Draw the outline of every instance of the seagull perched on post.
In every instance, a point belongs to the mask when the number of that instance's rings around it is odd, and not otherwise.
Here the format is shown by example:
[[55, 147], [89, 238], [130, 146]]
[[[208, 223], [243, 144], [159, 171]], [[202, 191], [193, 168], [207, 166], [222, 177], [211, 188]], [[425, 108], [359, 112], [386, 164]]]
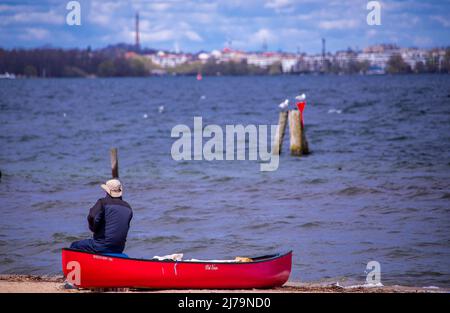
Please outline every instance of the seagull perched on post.
[[279, 108], [284, 109], [286, 109], [289, 105], [289, 101], [290, 100], [286, 99], [281, 103], [279, 104]]
[[295, 97], [296, 100], [300, 101], [304, 101], [306, 98], [306, 96], [303, 92], [302, 94]]

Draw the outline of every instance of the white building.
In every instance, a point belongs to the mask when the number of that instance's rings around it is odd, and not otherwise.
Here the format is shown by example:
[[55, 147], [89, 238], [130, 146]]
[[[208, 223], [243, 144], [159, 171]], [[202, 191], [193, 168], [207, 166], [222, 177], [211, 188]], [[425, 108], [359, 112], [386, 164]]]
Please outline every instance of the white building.
[[150, 59], [153, 63], [158, 65], [163, 68], [172, 68], [187, 62], [190, 59], [184, 54], [178, 54], [166, 53], [162, 51], [157, 52], [159, 53], [147, 55], [145, 56]]
[[244, 52], [236, 50], [233, 50], [228, 48], [224, 48], [218, 60], [220, 61], [218, 62], [234, 62], [238, 63], [247, 59], [247, 54]]
[[417, 49], [401, 49], [401, 55], [404, 61], [409, 64], [412, 69], [416, 68], [416, 63], [421, 62], [425, 64], [427, 57], [427, 52], [423, 50]]
[[257, 66], [262, 68], [266, 68], [277, 62], [281, 62], [281, 57], [279, 54], [273, 53], [254, 53], [247, 55], [247, 64]]
[[367, 61], [369, 62], [371, 66], [379, 68], [383, 71], [385, 71], [387, 64], [387, 63], [392, 55], [393, 55], [395, 51], [391, 50], [391, 51], [375, 53], [376, 52], [364, 52], [360, 53], [357, 55], [356, 60], [360, 62]]
[[282, 72], [284, 73], [288, 73], [296, 71], [298, 63], [298, 61], [297, 57], [293, 56], [286, 56], [288, 57], [283, 57], [281, 61]]
[[210, 57], [210, 55], [204, 52], [200, 53], [197, 56], [197, 57], [202, 63], [206, 63]]

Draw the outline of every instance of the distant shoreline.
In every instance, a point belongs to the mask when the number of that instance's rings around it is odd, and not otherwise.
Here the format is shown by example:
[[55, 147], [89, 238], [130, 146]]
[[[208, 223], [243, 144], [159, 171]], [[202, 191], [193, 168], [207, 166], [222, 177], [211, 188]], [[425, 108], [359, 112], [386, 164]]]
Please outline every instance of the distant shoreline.
[[13, 49], [0, 49], [0, 75], [8, 73], [19, 76], [54, 77], [115, 77], [130, 76], [143, 77], [151, 75], [194, 75], [201, 81], [202, 76], [231, 75], [288, 75], [311, 74], [315, 75], [328, 74], [366, 74], [371, 75], [413, 73], [450, 73], [450, 47], [429, 49], [403, 48], [390, 44], [372, 46], [356, 51], [350, 49], [333, 53], [324, 51], [320, 54], [290, 53], [279, 51], [262, 51], [248, 52], [226, 48], [209, 52], [185, 53], [181, 52], [159, 51], [152, 49], [141, 49], [135, 46], [124, 44], [118, 44], [99, 49], [61, 49], [55, 48]]
[[[219, 75], [203, 75], [208, 78], [215, 77], [297, 77], [295, 76], [304, 77], [324, 77], [355, 76], [353, 77], [362, 76], [374, 77], [407, 76], [425, 76], [429, 75], [436, 76], [446, 76], [450, 75], [450, 73], [403, 73], [389, 74], [391, 73], [377, 74], [349, 73], [344, 74], [324, 73], [320, 74], [314, 73], [295, 73], [291, 74], [287, 73], [280, 74], [251, 74], [233, 75], [229, 74]], [[156, 78], [179, 77], [189, 77], [193, 78], [196, 76], [193, 74], [163, 74], [161, 75], [133, 76], [76, 76], [72, 77], [66, 76], [62, 77], [58, 76], [50, 76], [44, 77], [32, 76], [30, 77], [18, 75], [11, 79], [3, 79], [6, 80], [13, 80], [17, 79], [21, 80], [26, 79], [34, 80], [49, 79], [106, 79], [111, 78], [115, 79], [120, 78]], [[2, 80], [0, 77], [0, 81]]]

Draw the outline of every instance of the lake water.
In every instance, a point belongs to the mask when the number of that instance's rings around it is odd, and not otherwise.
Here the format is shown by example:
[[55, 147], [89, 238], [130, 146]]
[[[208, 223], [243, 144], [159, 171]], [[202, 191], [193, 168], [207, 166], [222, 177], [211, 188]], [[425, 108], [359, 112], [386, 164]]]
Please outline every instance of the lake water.
[[[109, 148], [119, 148], [120, 175], [125, 187], [125, 199], [133, 206], [134, 216], [125, 252], [134, 257], [146, 257], [181, 252], [188, 258], [226, 258], [238, 256], [251, 256], [292, 249], [294, 253], [291, 280], [364, 283], [366, 264], [372, 260], [380, 262], [382, 283], [422, 286], [450, 286], [450, 76], [373, 76], [206, 77], [201, 82], [192, 77], [170, 77], [103, 79], [45, 79], [0, 81], [0, 171], [0, 273], [61, 274], [60, 249], [75, 240], [90, 236], [86, 220], [87, 211], [103, 193], [98, 185], [110, 177]], [[172, 127], [181, 123], [193, 128], [193, 116], [203, 116], [203, 124], [276, 124], [278, 119], [278, 103], [301, 92], [307, 93], [308, 102], [305, 112], [305, 127], [312, 154], [299, 158], [289, 156], [287, 135], [278, 170], [273, 172], [260, 172], [257, 161], [173, 161], [170, 151], [175, 139], [170, 137]], [[164, 113], [158, 113], [158, 106], [164, 106]]]

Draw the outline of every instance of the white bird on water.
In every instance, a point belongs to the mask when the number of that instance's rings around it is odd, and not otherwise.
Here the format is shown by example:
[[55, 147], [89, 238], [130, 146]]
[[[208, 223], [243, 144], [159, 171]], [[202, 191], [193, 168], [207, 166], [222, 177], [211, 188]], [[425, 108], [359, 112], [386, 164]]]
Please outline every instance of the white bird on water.
[[331, 108], [333, 109], [329, 109], [328, 112], [329, 114], [334, 113], [341, 114], [342, 112], [342, 110], [338, 109], [337, 109]]
[[289, 101], [290, 100], [286, 99], [281, 103], [279, 104], [279, 108], [284, 109], [286, 109], [289, 105]]
[[162, 105], [158, 107], [158, 111], [159, 113], [163, 113], [164, 111], [164, 106]]

